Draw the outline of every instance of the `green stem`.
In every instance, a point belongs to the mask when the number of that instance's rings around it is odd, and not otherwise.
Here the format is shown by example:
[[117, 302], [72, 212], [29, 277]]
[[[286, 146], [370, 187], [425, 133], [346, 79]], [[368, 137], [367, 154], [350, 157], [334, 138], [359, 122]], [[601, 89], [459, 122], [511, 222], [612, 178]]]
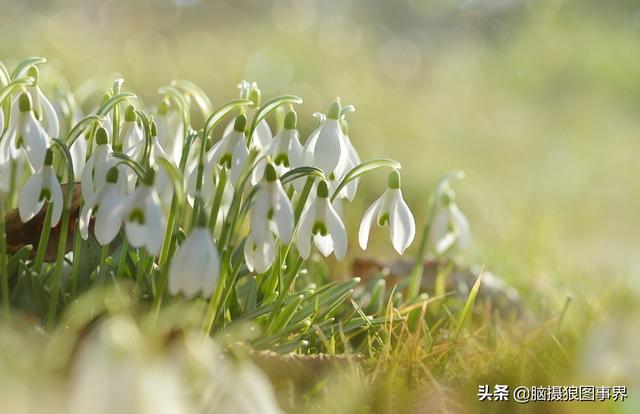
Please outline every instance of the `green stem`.
[[106, 265], [107, 258], [109, 257], [109, 244], [102, 246], [101, 251], [99, 267], [99, 271], [98, 276], [100, 277], [104, 275], [104, 273]]
[[175, 228], [175, 224], [177, 213], [177, 196], [174, 194], [173, 196], [163, 243], [158, 262], [160, 270], [160, 282], [154, 300], [154, 308], [157, 312], [160, 308], [168, 280], [168, 266], [167, 264], [172, 244], [173, 235]]
[[137, 267], [136, 284], [137, 288], [141, 291], [143, 278], [145, 273], [147, 254], [145, 248], [139, 248], [138, 256], [139, 258]]
[[39, 274], [41, 271], [43, 264], [51, 229], [52, 211], [53, 206], [51, 203], [47, 203], [47, 208], [43, 225], [42, 230], [38, 244], [34, 265], [34, 271]]
[[407, 289], [407, 299], [409, 303], [418, 297], [423, 277], [424, 265], [423, 261], [427, 250], [431, 224], [434, 217], [437, 194], [434, 194], [430, 197], [427, 209], [426, 220], [423, 231], [418, 250], [416, 254], [414, 266], [409, 277], [409, 283]]
[[121, 247], [119, 261], [116, 273], [116, 279], [119, 280], [122, 276], [122, 274], [124, 270], [124, 265], [128, 251], [128, 241], [126, 237], [124, 237], [123, 242], [122, 240]]
[[299, 220], [305, 206], [307, 200], [311, 191], [313, 185], [314, 179], [312, 176], [308, 176], [306, 181], [301, 194], [298, 202], [295, 209], [295, 222], [296, 224]]
[[203, 332], [206, 336], [210, 334], [216, 317], [218, 305], [219, 304], [224, 290], [225, 282], [227, 271], [226, 260], [223, 264], [218, 282], [212, 298], [210, 299], [206, 314], [202, 327]]

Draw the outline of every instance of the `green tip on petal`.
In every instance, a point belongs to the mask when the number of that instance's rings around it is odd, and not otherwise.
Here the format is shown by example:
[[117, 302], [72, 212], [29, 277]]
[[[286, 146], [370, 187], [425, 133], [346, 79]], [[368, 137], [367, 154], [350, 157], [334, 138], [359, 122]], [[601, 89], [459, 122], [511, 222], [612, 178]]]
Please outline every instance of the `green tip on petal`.
[[146, 173], [144, 178], [143, 183], [148, 186], [152, 186], [154, 184], [155, 178], [155, 171], [153, 168], [149, 168]]
[[101, 101], [101, 105], [105, 103], [111, 98], [111, 94], [108, 92], [107, 92], [102, 96]]
[[157, 125], [155, 121], [152, 121], [150, 127], [151, 136], [153, 137], [157, 136]]
[[326, 181], [323, 180], [318, 183], [317, 190], [317, 196], [321, 198], [328, 198], [329, 194], [329, 192], [328, 185]]
[[106, 181], [109, 183], [116, 183], [118, 179], [119, 173], [119, 171], [117, 167], [111, 167], [108, 171], [106, 177]]
[[336, 98], [331, 104], [327, 113], [327, 118], [330, 119], [338, 120], [340, 116], [341, 112], [341, 107], [340, 98]]
[[206, 209], [204, 207], [199, 209], [199, 211], [197, 219], [195, 225], [202, 228], [207, 227], [208, 218], [206, 213]]
[[294, 110], [290, 110], [286, 115], [284, 121], [284, 128], [287, 129], [296, 129], [297, 125], [297, 114]]
[[239, 114], [235, 119], [234, 126], [234, 130], [238, 132], [244, 132], [246, 126], [247, 120], [246, 116], [243, 114]]
[[255, 88], [252, 88], [249, 94], [249, 100], [253, 101], [253, 106], [260, 106], [261, 100], [261, 92], [257, 87], [253, 87]]
[[163, 100], [159, 106], [158, 109], [158, 114], [162, 116], [166, 116], [168, 114], [169, 110], [169, 103], [167, 100]]
[[39, 79], [39, 69], [36, 67], [38, 66], [32, 66], [28, 69], [27, 73], [27, 76], [32, 77], [34, 80], [36, 85], [38, 83]]
[[399, 189], [401, 185], [401, 180], [399, 171], [395, 170], [394, 170], [389, 174], [388, 179], [388, 188], [393, 189]]
[[47, 166], [52, 166], [53, 164], [53, 152], [51, 148], [48, 148], [45, 155], [44, 165]]
[[451, 188], [447, 188], [447, 189], [443, 191], [442, 196], [441, 195], [443, 204], [448, 206], [449, 205], [454, 202], [455, 202], [455, 194]]
[[22, 93], [19, 98], [19, 108], [21, 112], [28, 112], [32, 110], [32, 106], [31, 99], [30, 95], [26, 93]]
[[268, 162], [266, 167], [265, 170], [265, 179], [269, 182], [273, 182], [277, 180], [277, 174], [275, 169], [272, 163]]
[[96, 131], [95, 137], [97, 146], [98, 145], [106, 145], [108, 142], [108, 135], [106, 129], [103, 127], [99, 127]]
[[128, 105], [125, 112], [125, 121], [128, 122], [135, 122], [137, 118], [137, 115], [135, 111], [135, 107], [132, 105]]

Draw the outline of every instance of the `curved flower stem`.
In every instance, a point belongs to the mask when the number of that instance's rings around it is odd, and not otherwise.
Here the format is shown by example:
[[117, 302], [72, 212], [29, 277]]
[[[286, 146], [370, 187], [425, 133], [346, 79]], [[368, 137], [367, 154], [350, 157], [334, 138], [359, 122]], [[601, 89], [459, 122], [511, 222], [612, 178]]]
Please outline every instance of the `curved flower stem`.
[[2, 310], [5, 317], [9, 316], [9, 281], [8, 268], [7, 251], [5, 230], [4, 221], [4, 201], [0, 194], [0, 271], [2, 295]]
[[74, 173], [73, 168], [72, 159], [67, 147], [61, 140], [53, 138], [52, 141], [58, 148], [65, 158], [67, 170], [67, 187], [64, 199], [61, 226], [58, 243], [58, 246], [54, 271], [54, 281], [52, 295], [50, 303], [47, 325], [49, 329], [53, 328], [55, 321], [59, 295], [61, 284], [61, 278], [64, 259], [66, 252], [67, 239], [69, 227], [71, 208], [73, 200]]
[[39, 240], [34, 263], [34, 271], [39, 274], [41, 271], [43, 264], [51, 229], [52, 211], [53, 206], [51, 203], [47, 203], [47, 208], [41, 234]]
[[306, 181], [297, 204], [295, 208], [295, 212], [294, 216], [296, 225], [299, 220], [307, 201], [313, 185], [314, 179], [312, 176], [309, 176]]

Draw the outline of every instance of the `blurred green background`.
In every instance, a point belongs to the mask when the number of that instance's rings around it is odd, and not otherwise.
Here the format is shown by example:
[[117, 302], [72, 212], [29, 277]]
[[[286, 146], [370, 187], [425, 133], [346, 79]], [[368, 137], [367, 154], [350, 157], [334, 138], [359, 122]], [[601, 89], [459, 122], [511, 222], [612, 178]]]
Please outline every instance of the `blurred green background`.
[[[177, 77], [191, 80], [202, 86], [217, 104], [236, 96], [239, 79], [257, 80], [265, 97], [281, 93], [299, 94], [306, 100], [300, 111], [309, 133], [312, 112], [323, 111], [335, 95], [359, 109], [350, 116], [351, 137], [364, 159], [386, 155], [402, 162], [406, 198], [421, 223], [428, 191], [440, 175], [451, 169], [465, 169], [468, 178], [457, 185], [460, 208], [469, 216], [475, 240], [466, 260], [485, 265], [519, 286], [545, 293], [560, 285], [549, 298], [561, 302], [567, 290], [586, 290], [578, 282], [590, 277], [589, 290], [619, 277], [628, 278], [638, 287], [640, 232], [637, 223], [639, 210], [640, 120], [640, 4], [634, 1], [400, 0], [255, 1], [160, 0], [156, 1], [97, 0], [17, 1], [0, 0], [0, 57], [7, 65], [33, 54], [49, 57], [49, 71], [62, 74], [74, 89], [90, 78], [107, 87], [115, 75], [124, 76], [127, 86], [153, 104], [158, 87]], [[384, 186], [373, 178], [363, 181], [367, 191], [348, 211], [350, 232], [355, 235], [360, 214]], [[387, 236], [377, 232], [373, 250], [394, 258]], [[353, 252], [360, 252], [353, 238]]]

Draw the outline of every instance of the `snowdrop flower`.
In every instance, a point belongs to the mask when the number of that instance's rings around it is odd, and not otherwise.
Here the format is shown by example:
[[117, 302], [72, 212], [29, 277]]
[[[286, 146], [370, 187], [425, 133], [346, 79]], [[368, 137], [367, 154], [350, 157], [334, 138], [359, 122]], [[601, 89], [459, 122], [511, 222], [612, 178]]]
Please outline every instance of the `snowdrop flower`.
[[220, 269], [220, 257], [206, 223], [206, 215], [201, 209], [198, 223], [180, 246], [178, 251], [169, 266], [169, 290], [172, 295], [176, 295], [181, 292], [189, 299], [201, 293], [206, 297], [211, 296], [219, 277]]
[[121, 217], [125, 217], [125, 228], [128, 239], [131, 245], [136, 248], [144, 246], [150, 254], [156, 255], [162, 245], [165, 227], [165, 219], [160, 202], [158, 193], [154, 185], [155, 177], [155, 170], [150, 167], [142, 184], [137, 187], [132, 194], [128, 196], [126, 201], [109, 213], [110, 220], [116, 221]]
[[39, 78], [39, 69], [35, 66], [31, 66], [26, 74], [35, 80], [33, 84], [26, 87], [27, 91], [31, 98], [33, 103], [33, 110], [36, 115], [36, 119], [40, 119], [43, 126], [49, 137], [59, 137], [60, 129], [58, 116], [53, 105], [50, 101], [44, 94], [38, 84]]
[[47, 148], [43, 167], [38, 173], [29, 177], [23, 187], [19, 195], [18, 208], [20, 217], [23, 222], [27, 222], [40, 212], [45, 202], [52, 203], [52, 207], [51, 226], [54, 227], [59, 221], [61, 216], [63, 204], [63, 198], [60, 184], [52, 167], [53, 163], [53, 151]]
[[[96, 145], [92, 154], [86, 162], [81, 178], [81, 183], [82, 193], [85, 200], [90, 199], [94, 194], [106, 181], [106, 176], [109, 169], [117, 163], [111, 154], [111, 147], [108, 141], [108, 134], [105, 128], [99, 127], [95, 133], [95, 141]], [[120, 177], [122, 183], [124, 177]]]
[[[347, 161], [345, 169], [345, 173], [347, 173], [361, 163], [361, 160], [346, 131], [347, 131], [347, 126], [346, 121], [343, 124], [343, 129], [345, 132], [343, 136], [347, 150]], [[353, 201], [356, 196], [359, 178], [348, 183], [340, 193], [338, 197], [342, 198], [346, 198], [350, 201]], [[336, 181], [336, 186], [338, 185]]]
[[94, 233], [97, 240], [101, 245], [105, 245], [111, 242], [119, 232], [123, 216], [112, 213], [123, 210], [118, 207], [123, 204], [125, 200], [118, 182], [119, 171], [117, 167], [111, 167], [107, 173], [105, 183], [85, 201], [79, 217], [79, 229], [82, 238], [86, 240], [88, 237], [89, 224], [91, 216], [94, 212], [96, 218], [94, 228]]
[[296, 243], [299, 253], [303, 259], [307, 259], [311, 252], [311, 238], [322, 254], [326, 257], [333, 252], [338, 260], [345, 258], [347, 247], [347, 237], [345, 227], [340, 217], [333, 207], [329, 199], [329, 190], [326, 181], [320, 181], [317, 186], [317, 196], [311, 203], [301, 217], [299, 231]]
[[125, 112], [125, 119], [124, 121], [121, 135], [122, 139], [122, 151], [134, 160], [140, 161], [143, 155], [144, 145], [144, 138], [142, 129], [137, 122], [137, 116], [135, 112], [135, 108], [133, 105], [129, 105]]
[[339, 121], [341, 110], [341, 106], [340, 102], [337, 98], [331, 105], [327, 114], [327, 118], [311, 135], [305, 144], [303, 151], [305, 162], [322, 170], [330, 180], [340, 179], [346, 171], [349, 161], [349, 151]]
[[[248, 117], [253, 118], [256, 114], [256, 110], [260, 107], [261, 99], [261, 93], [256, 83], [252, 82], [243, 81], [237, 86], [240, 90], [240, 99], [250, 99], [254, 103], [248, 109]], [[266, 151], [270, 144], [273, 136], [270, 128], [266, 120], [263, 119], [257, 124], [251, 139], [251, 147], [257, 149], [262, 152]], [[233, 123], [229, 123], [225, 129], [224, 134], [228, 134], [233, 128]]]
[[[265, 153], [270, 156], [274, 161], [277, 171], [280, 176], [291, 169], [302, 165], [302, 146], [299, 140], [299, 136], [297, 128], [297, 115], [295, 111], [291, 110], [286, 114], [284, 122], [284, 128], [274, 137]], [[263, 176], [266, 163], [266, 159], [261, 159], [254, 168], [252, 175], [252, 185], [257, 184]]]
[[455, 202], [455, 194], [451, 188], [447, 188], [443, 192], [436, 209], [430, 232], [430, 239], [434, 247], [437, 254], [442, 254], [453, 248], [460, 250], [464, 249], [468, 246], [470, 239], [470, 227], [467, 219], [457, 206]]
[[4, 156], [9, 156], [15, 160], [19, 148], [23, 148], [32, 167], [36, 171], [41, 170], [44, 164], [45, 156], [46, 152], [50, 145], [50, 137], [37, 119], [32, 109], [31, 97], [27, 94], [23, 92], [18, 99], [18, 111], [12, 114], [11, 121], [5, 138], [7, 145]]
[[74, 175], [76, 180], [81, 180], [82, 174], [84, 170], [86, 163], [86, 157], [88, 149], [87, 138], [83, 136], [76, 139], [71, 146], [69, 150], [72, 160], [74, 171]]
[[359, 243], [362, 249], [366, 250], [368, 243], [369, 235], [374, 219], [380, 227], [388, 225], [390, 233], [392, 244], [395, 250], [402, 255], [406, 249], [412, 242], [415, 236], [415, 221], [413, 216], [407, 205], [403, 199], [400, 187], [400, 176], [398, 172], [394, 170], [389, 176], [387, 190], [366, 210], [360, 225], [359, 232]]
[[274, 167], [270, 162], [265, 169], [265, 182], [256, 195], [256, 200], [251, 215], [251, 233], [245, 242], [244, 251], [245, 261], [249, 270], [255, 270], [259, 273], [264, 273], [272, 264], [275, 259], [276, 249], [275, 236], [284, 244], [288, 244], [292, 237], [294, 222], [293, 208], [278, 178]]
[[169, 155], [176, 165], [180, 164], [183, 147], [183, 143], [184, 127], [180, 115], [177, 111], [169, 111], [169, 106], [167, 101], [163, 101], [158, 108], [158, 113], [155, 121], [157, 125], [157, 135], [159, 142]]
[[230, 177], [233, 184], [237, 183], [247, 160], [249, 156], [249, 151], [246, 144], [244, 132], [247, 120], [245, 115], [241, 114], [236, 117], [233, 130], [224, 136], [219, 142], [214, 145], [207, 155], [206, 160], [207, 164], [219, 164], [230, 171]]

